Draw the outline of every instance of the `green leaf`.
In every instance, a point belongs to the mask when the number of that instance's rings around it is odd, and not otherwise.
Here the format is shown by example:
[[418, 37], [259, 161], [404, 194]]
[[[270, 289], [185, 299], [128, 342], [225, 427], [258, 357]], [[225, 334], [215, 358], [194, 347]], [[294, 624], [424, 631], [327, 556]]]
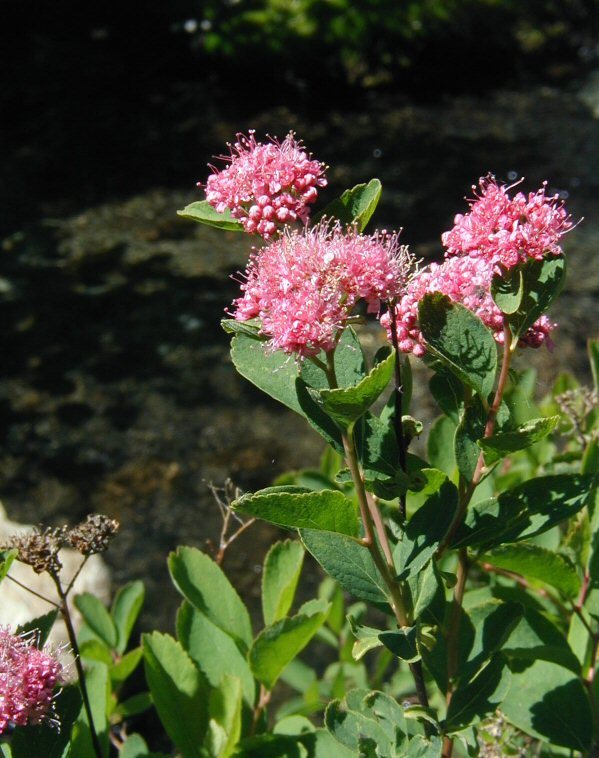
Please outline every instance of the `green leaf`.
[[194, 202], [188, 205], [182, 210], [177, 211], [177, 215], [209, 226], [215, 227], [222, 230], [243, 232], [244, 228], [240, 221], [233, 218], [229, 209], [227, 209], [222, 213], [217, 212], [206, 200]]
[[530, 735], [555, 745], [586, 752], [590, 746], [593, 734], [593, 720], [587, 696], [580, 679], [567, 669], [550, 662], [539, 660], [524, 668], [513, 667], [512, 683], [509, 691], [501, 707], [503, 714], [515, 726]]
[[213, 560], [196, 548], [188, 547], [179, 547], [176, 552], [170, 554], [168, 560], [169, 569], [173, 583], [182, 595], [195, 607], [226, 633], [234, 638], [246, 650], [250, 647], [253, 637], [249, 614], [245, 605], [221, 569]]
[[376, 755], [391, 756], [395, 753], [393, 741], [374, 717], [349, 708], [339, 700], [333, 700], [328, 705], [325, 712], [325, 725], [330, 734], [342, 745], [355, 751], [357, 756], [367, 755], [360, 748], [361, 738], [366, 738], [377, 746], [379, 752], [369, 755]]
[[267, 338], [260, 335], [261, 323], [259, 319], [250, 319], [246, 321], [239, 321], [235, 319], [223, 318], [220, 323], [224, 331], [229, 334], [243, 334], [259, 341], [265, 341]]
[[406, 758], [441, 758], [443, 742], [440, 737], [434, 736], [428, 739], [420, 735], [415, 735], [409, 742], [406, 754]]
[[[91, 709], [92, 720], [99, 740], [103, 755], [107, 757], [109, 746], [109, 727], [107, 715], [107, 707], [110, 694], [110, 689], [107, 666], [101, 663], [88, 663], [85, 676], [87, 692]], [[86, 708], [82, 707], [72, 732], [71, 744], [73, 756], [91, 756], [95, 754]]]
[[114, 599], [112, 606], [112, 616], [117, 632], [117, 642], [116, 649], [119, 654], [124, 653], [128, 643], [131, 632], [136, 621], [144, 601], [145, 589], [142, 581], [133, 581], [125, 585], [119, 589]]
[[451, 374], [436, 372], [431, 378], [429, 382], [429, 388], [433, 397], [445, 415], [447, 416], [457, 425], [459, 421], [464, 401], [464, 388], [460, 381]]
[[205, 676], [211, 687], [218, 687], [225, 674], [231, 674], [241, 681], [244, 697], [249, 706], [253, 708], [255, 697], [255, 683], [245, 656], [239, 649], [232, 638], [206, 615], [195, 608], [188, 602], [184, 601], [177, 614], [177, 636], [183, 647]]
[[508, 658], [523, 661], [535, 661], [539, 659], [552, 662], [568, 668], [577, 675], [580, 671], [580, 663], [572, 651], [562, 632], [542, 613], [532, 608], [526, 608], [523, 616], [516, 626], [503, 646], [502, 651]]
[[301, 529], [300, 536], [304, 545], [326, 572], [357, 598], [378, 604], [387, 602], [387, 590], [385, 582], [375, 565], [368, 549], [349, 537], [343, 535], [307, 529]]
[[[393, 418], [389, 416], [383, 420], [367, 412], [364, 418], [357, 441], [358, 453], [362, 467], [365, 488], [381, 498], [391, 500], [400, 495], [405, 493], [410, 485], [410, 478], [401, 468], [399, 462], [400, 458], [398, 445], [393, 424]], [[351, 474], [348, 470], [349, 480], [351, 483]]]
[[36, 644], [37, 648], [42, 648], [47, 640], [58, 615], [57, 609], [18, 626], [15, 633], [18, 635], [25, 634], [32, 632], [35, 634]]
[[18, 550], [14, 549], [10, 549], [8, 550], [0, 551], [0, 582], [5, 578], [9, 570], [11, 565], [16, 558], [18, 554]]
[[[563, 256], [550, 256], [542, 260], [530, 260], [519, 266], [522, 274], [523, 292], [521, 302], [517, 311], [508, 317], [509, 322], [513, 333], [516, 338], [525, 333], [532, 325], [549, 307], [561, 290], [565, 281], [565, 260]], [[513, 276], [517, 275], [514, 271]]]
[[82, 615], [86, 623], [90, 628], [110, 649], [115, 649], [117, 642], [117, 631], [114, 622], [107, 609], [98, 598], [89, 593], [84, 593], [75, 597], [75, 605]]
[[141, 647], [137, 647], [122, 656], [120, 660], [111, 666], [109, 672], [113, 687], [117, 688], [133, 673], [141, 661], [143, 654]]
[[562, 594], [569, 598], [576, 597], [580, 589], [580, 580], [575, 566], [568, 558], [564, 556], [531, 543], [520, 543], [511, 545], [504, 545], [480, 556], [479, 560], [492, 565], [521, 575], [528, 578], [544, 582], [559, 590]]
[[81, 657], [89, 661], [94, 661], [102, 663], [108, 666], [112, 666], [113, 660], [110, 648], [103, 642], [96, 638], [86, 640], [80, 644]]
[[358, 232], [362, 232], [376, 209], [382, 193], [382, 186], [379, 180], [375, 178], [364, 184], [359, 184], [344, 192], [341, 197], [331, 203], [320, 213], [315, 217], [315, 221], [324, 217], [337, 219], [343, 224], [350, 224], [355, 223]]
[[178, 642], [168, 635], [154, 632], [142, 636], [146, 677], [159, 718], [167, 733], [186, 758], [202, 758], [201, 744], [204, 738], [208, 723], [208, 684], [189, 656]]
[[149, 749], [145, 741], [141, 735], [135, 733], [128, 736], [122, 746], [119, 752], [119, 758], [148, 758], [150, 755]]
[[435, 421], [430, 429], [427, 446], [428, 457], [432, 466], [442, 471], [449, 477], [453, 476], [457, 464], [454, 449], [454, 440], [456, 432], [456, 426], [454, 422], [451, 418], [444, 416], [440, 416]]
[[255, 640], [250, 650], [248, 658], [253, 675], [270, 691], [285, 667], [295, 658], [308, 643], [326, 619], [330, 604], [322, 599], [304, 607], [306, 612], [301, 612], [294, 616], [283, 619], [264, 629]]
[[351, 425], [366, 412], [388, 385], [394, 370], [394, 351], [386, 359], [374, 366], [370, 373], [355, 386], [346, 388], [333, 389], [309, 390], [315, 402], [321, 404], [325, 412], [341, 426], [346, 427]]
[[262, 577], [262, 606], [264, 622], [268, 626], [286, 616], [292, 605], [300, 575], [304, 557], [304, 551], [300, 542], [288, 540], [283, 542], [278, 542], [273, 545], [266, 555]]
[[[455, 454], [459, 470], [466, 481], [471, 482], [481, 453], [479, 440], [483, 437], [488, 417], [488, 413], [484, 408], [479, 398], [475, 398], [466, 408], [462, 418], [456, 430], [454, 442]], [[497, 414], [496, 427], [501, 430], [509, 421], [509, 412], [506, 405], [502, 403]]]
[[370, 627], [364, 626], [358, 622], [356, 618], [350, 613], [347, 618], [352, 633], [356, 640], [352, 648], [352, 656], [355, 661], [359, 661], [365, 654], [371, 650], [381, 646], [383, 644], [379, 637], [381, 630]]
[[420, 659], [420, 653], [418, 647], [418, 630], [416, 626], [404, 627], [393, 631], [383, 632], [379, 633], [379, 640], [397, 657], [407, 662], [414, 662]]
[[497, 347], [492, 334], [477, 316], [460, 304], [454, 303], [446, 296], [439, 293], [426, 294], [419, 305], [419, 325], [431, 354], [438, 358], [457, 378], [478, 393], [485, 402], [493, 389], [497, 365]]
[[491, 294], [495, 303], [502, 313], [509, 315], [517, 312], [521, 305], [524, 294], [524, 282], [521, 267], [517, 266], [510, 269], [506, 269], [502, 267], [501, 273], [494, 273], [491, 284]]
[[60, 730], [48, 722], [37, 725], [28, 725], [24, 727], [17, 727], [10, 739], [10, 743], [12, 758], [33, 758], [38, 755], [47, 758], [66, 758], [72, 755], [69, 745], [72, 726], [81, 712], [82, 702], [78, 686], [74, 684], [63, 688], [53, 701], [56, 712], [56, 717], [60, 724]]
[[242, 691], [241, 684], [238, 678], [227, 675], [222, 680], [220, 687], [212, 690], [209, 703], [210, 717], [209, 728], [206, 741], [206, 748], [209, 756], [214, 756], [220, 758], [228, 758], [235, 752], [235, 748], [241, 736], [242, 730]]
[[113, 713], [123, 719], [127, 719], [144, 712], [148, 710], [153, 706], [153, 702], [149, 692], [141, 692], [122, 701], [115, 707]]
[[244, 495], [232, 504], [235, 511], [260, 518], [271, 523], [291, 528], [307, 528], [335, 532], [353, 537], [358, 536], [359, 524], [356, 504], [339, 490], [323, 490], [315, 492], [269, 492]]
[[480, 439], [478, 443], [484, 452], [487, 465], [491, 464], [512, 452], [529, 447], [549, 435], [556, 427], [560, 419], [559, 415], [531, 420], [509, 432], [501, 432], [485, 439]]
[[463, 686], [458, 686], [452, 696], [446, 715], [445, 730], [449, 732], [459, 731], [484, 718], [494, 712], [504, 699], [510, 687], [510, 672], [505, 659], [501, 654], [497, 654], [479, 672], [472, 680]]
[[574, 515], [585, 506], [593, 492], [597, 477], [572, 474], [560, 474], [553, 476], [540, 477], [525, 482], [492, 498], [471, 505], [462, 524], [458, 530], [452, 543], [452, 547], [478, 546], [487, 550], [504, 542], [514, 542], [526, 539], [546, 531], [566, 519]]
[[[441, 482], [438, 489], [429, 496], [424, 504], [418, 509], [407, 523], [393, 552], [394, 561], [399, 579], [404, 580], [419, 573], [432, 557], [451, 526], [458, 505], [458, 491], [454, 484], [446, 476]], [[436, 470], [424, 469], [423, 473], [430, 472], [432, 476]]]

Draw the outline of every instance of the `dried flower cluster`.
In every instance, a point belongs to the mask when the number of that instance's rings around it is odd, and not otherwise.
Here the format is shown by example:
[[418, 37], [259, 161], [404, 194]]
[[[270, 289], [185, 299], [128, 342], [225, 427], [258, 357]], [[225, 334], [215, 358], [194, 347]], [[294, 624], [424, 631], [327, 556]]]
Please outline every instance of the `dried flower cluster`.
[[237, 134], [237, 141], [230, 147], [232, 155], [221, 158], [230, 164], [224, 171], [215, 170], [206, 182], [206, 199], [219, 213], [229, 209], [232, 216], [240, 221], [248, 233], [256, 233], [267, 239], [271, 238], [280, 226], [299, 220], [307, 222], [310, 205], [315, 202], [319, 188], [326, 186], [325, 167], [318, 161], [310, 158], [291, 131], [282, 143], [274, 139], [265, 145], [256, 141], [254, 132], [250, 131], [249, 136]]
[[75, 527], [67, 531], [65, 535], [65, 541], [76, 550], [83, 555], [87, 556], [106, 551], [113, 536], [118, 532], [119, 526], [119, 522], [102, 514], [91, 514], [87, 516], [86, 520]]
[[321, 349], [327, 351], [334, 347], [339, 331], [345, 324], [358, 300], [365, 299], [370, 311], [378, 311], [381, 301], [399, 297], [408, 279], [411, 261], [406, 248], [399, 245], [397, 236], [384, 233], [368, 236], [358, 234], [352, 229], [345, 231], [338, 225], [322, 222], [302, 232], [284, 230], [280, 238], [252, 255], [246, 273], [246, 280], [242, 287], [244, 295], [234, 302], [234, 317], [241, 321], [257, 318], [261, 319], [261, 332], [270, 338], [271, 347], [304, 357], [316, 354]]
[[52, 712], [53, 694], [55, 687], [61, 683], [62, 667], [59, 661], [47, 651], [39, 650], [35, 645], [35, 636], [12, 634], [9, 629], [0, 628], [0, 735], [9, 732], [15, 726], [21, 726], [37, 724], [45, 718], [51, 717]]

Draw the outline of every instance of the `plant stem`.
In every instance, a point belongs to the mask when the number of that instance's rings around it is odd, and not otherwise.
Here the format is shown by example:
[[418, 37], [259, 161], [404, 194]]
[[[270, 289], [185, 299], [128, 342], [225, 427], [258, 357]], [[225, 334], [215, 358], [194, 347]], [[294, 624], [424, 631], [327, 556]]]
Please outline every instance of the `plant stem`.
[[271, 691], [266, 689], [261, 683], [260, 687], [259, 700], [253, 712], [250, 736], [254, 736], [261, 716], [263, 712], [270, 702], [271, 696]]
[[5, 577], [10, 580], [26, 591], [51, 605], [58, 610], [60, 610], [60, 605], [56, 603], [52, 600], [42, 595], [21, 582], [9, 574]]
[[83, 668], [77, 639], [67, 601], [67, 594], [63, 589], [59, 575], [53, 571], [48, 571], [55, 585], [61, 601], [59, 609], [65, 623], [69, 640], [73, 653], [78, 676], [78, 683], [88, 721], [93, 748], [97, 758], [103, 758], [102, 750], [95, 727]]
[[[388, 305], [391, 323], [391, 330], [392, 344], [395, 352], [394, 371], [395, 380], [394, 393], [394, 425], [399, 451], [399, 463], [404, 474], [407, 470], [407, 454], [403, 424], [403, 396], [404, 392], [401, 377], [401, 362], [398, 345], [395, 304], [392, 300]], [[407, 516], [406, 507], [406, 497], [403, 493], [399, 499], [400, 514], [404, 522]]]

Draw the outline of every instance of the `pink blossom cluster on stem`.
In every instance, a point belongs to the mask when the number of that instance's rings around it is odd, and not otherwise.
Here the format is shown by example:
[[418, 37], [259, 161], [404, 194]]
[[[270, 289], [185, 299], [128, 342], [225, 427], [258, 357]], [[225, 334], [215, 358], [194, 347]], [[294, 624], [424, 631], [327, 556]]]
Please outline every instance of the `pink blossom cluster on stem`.
[[[559, 242], [562, 236], [573, 227], [571, 220], [557, 196], [546, 196], [545, 186], [527, 196], [520, 192], [511, 198], [506, 187], [499, 184], [491, 177], [480, 178], [480, 194], [470, 201], [469, 213], [456, 215], [453, 228], [442, 235], [442, 242], [446, 248], [445, 259], [441, 264], [433, 263], [422, 269], [412, 278], [404, 295], [396, 302], [395, 310], [398, 347], [404, 352], [411, 352], [420, 357], [426, 353], [426, 344], [418, 326], [418, 305], [426, 293], [441, 292], [455, 302], [462, 304], [478, 316], [492, 332], [497, 342], [502, 343], [504, 338], [502, 313], [493, 301], [490, 290], [493, 274], [532, 259], [539, 260], [548, 255], [559, 255], [562, 251]], [[538, 347], [544, 343], [551, 347], [550, 333], [557, 325], [545, 316], [541, 316], [519, 339], [519, 347]], [[390, 334], [391, 322], [389, 314], [384, 314], [382, 323]]]
[[403, 291], [409, 276], [411, 260], [406, 247], [399, 245], [397, 235], [381, 232], [370, 236], [359, 234], [352, 228], [343, 231], [341, 225], [323, 222], [302, 231], [285, 229], [279, 238], [252, 254], [242, 286], [243, 296], [234, 302], [233, 316], [238, 320], [261, 319], [261, 334], [268, 336], [271, 347], [304, 357], [333, 349], [339, 334], [360, 299], [366, 300], [370, 312], [379, 311], [381, 301], [398, 298]]
[[37, 649], [34, 635], [19, 635], [11, 633], [8, 628], [0, 628], [0, 735], [10, 730], [15, 726], [35, 725], [39, 723], [51, 713], [55, 687], [61, 683], [63, 667], [55, 656], [46, 651]]
[[207, 200], [219, 213], [229, 209], [233, 217], [239, 220], [247, 233], [256, 233], [269, 240], [282, 225], [300, 221], [306, 224], [310, 213], [310, 207], [317, 199], [318, 189], [326, 186], [325, 165], [310, 157], [291, 131], [281, 143], [275, 139], [265, 144], [256, 141], [254, 132], [250, 130], [249, 137], [238, 133], [236, 142], [230, 146], [231, 154], [221, 158], [231, 164], [221, 172], [212, 166], [214, 173], [208, 178], [205, 189]]

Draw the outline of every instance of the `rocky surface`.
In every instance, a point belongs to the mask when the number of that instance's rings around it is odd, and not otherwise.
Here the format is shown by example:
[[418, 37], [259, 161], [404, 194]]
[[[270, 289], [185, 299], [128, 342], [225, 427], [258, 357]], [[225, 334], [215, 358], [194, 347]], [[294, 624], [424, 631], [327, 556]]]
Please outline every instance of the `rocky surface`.
[[[199, 196], [193, 191], [155, 189], [134, 197], [97, 206], [66, 217], [55, 213], [64, 203], [48, 199], [46, 219], [4, 240], [0, 298], [4, 345], [3, 377], [0, 386], [0, 489], [10, 518], [31, 522], [74, 523], [93, 510], [121, 519], [123, 529], [107, 555], [117, 585], [131, 578], [144, 578], [149, 589], [145, 622], [170, 627], [177, 597], [167, 592], [166, 553], [180, 543], [202, 545], [218, 536], [220, 517], [208, 484], [221, 484], [228, 476], [245, 489], [265, 485], [283, 469], [316, 464], [322, 446], [298, 418], [267, 399], [234, 374], [219, 321], [238, 288], [228, 276], [243, 265], [250, 248], [247, 237], [220, 233], [177, 218], [175, 211]], [[303, 118], [282, 109], [256, 115], [251, 124], [259, 131], [282, 135], [294, 127], [318, 157], [331, 164], [329, 196], [378, 174], [386, 187], [378, 221], [391, 227], [404, 226], [403, 239], [422, 257], [440, 255], [439, 235], [464, 206], [463, 196], [477, 178], [492, 169], [501, 180], [527, 176], [526, 189], [535, 189], [544, 178], [566, 198], [574, 219], [586, 218], [565, 240], [569, 263], [568, 286], [553, 314], [560, 323], [555, 350], [530, 353], [539, 370], [540, 394], [563, 367], [587, 376], [583, 341], [598, 328], [599, 275], [596, 260], [599, 225], [592, 217], [599, 190], [599, 123], [587, 88], [582, 100], [578, 93], [543, 90], [526, 93], [502, 92], [484, 99], [462, 98], [432, 106], [375, 100], [366, 114], [328, 114], [318, 119]], [[245, 595], [257, 596], [259, 581], [256, 567], [274, 531], [256, 526], [225, 559]], [[420, 413], [429, 419], [423, 372], [419, 368], [415, 391]], [[224, 142], [242, 125], [224, 122], [212, 126], [214, 139]]]

